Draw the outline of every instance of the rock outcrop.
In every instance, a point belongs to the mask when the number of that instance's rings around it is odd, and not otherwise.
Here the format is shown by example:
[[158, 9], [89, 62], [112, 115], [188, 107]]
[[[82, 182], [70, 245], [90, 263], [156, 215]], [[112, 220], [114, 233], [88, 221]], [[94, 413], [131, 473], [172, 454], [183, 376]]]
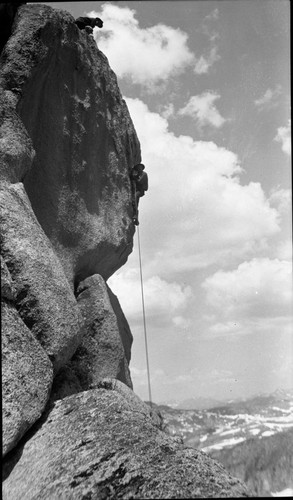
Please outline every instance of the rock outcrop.
[[24, 446], [18, 452], [20, 458], [3, 485], [3, 498], [16, 500], [38, 498], [54, 499], [65, 498], [75, 499], [96, 498], [102, 499], [137, 498], [186, 498], [233, 497], [248, 496], [245, 487], [237, 480], [228, 475], [222, 467], [200, 451], [184, 448], [182, 444], [159, 429], [148, 413], [146, 405], [134, 399], [132, 391], [125, 386], [123, 391], [117, 383], [105, 385], [105, 387], [83, 392], [57, 402], [54, 407], [48, 414], [46, 420]]
[[[140, 146], [128, 111], [120, 93], [115, 75], [109, 66], [106, 58], [97, 48], [93, 38], [79, 31], [69, 13], [55, 10], [45, 5], [23, 5], [18, 9], [12, 29], [12, 33], [1, 54], [0, 85], [0, 173], [1, 179], [0, 200], [2, 268], [5, 293], [9, 295], [10, 304], [4, 306], [3, 339], [6, 366], [15, 362], [15, 348], [18, 360], [23, 356], [24, 364], [19, 363], [19, 368], [30, 365], [31, 372], [43, 380], [33, 402], [30, 394], [20, 413], [15, 406], [12, 414], [19, 415], [15, 432], [11, 432], [11, 398], [29, 387], [29, 377], [22, 382], [20, 376], [12, 377], [13, 369], [4, 379], [6, 436], [11, 436], [4, 448], [5, 454], [41, 415], [49, 398], [54, 374], [55, 379], [54, 388], [64, 395], [83, 389], [78, 380], [65, 390], [64, 370], [79, 347], [80, 354], [90, 320], [81, 311], [75, 295], [76, 289], [82, 280], [99, 271], [105, 279], [124, 263], [132, 249], [134, 229], [132, 222], [132, 195], [129, 173], [134, 163], [140, 161]], [[101, 349], [86, 377], [91, 380], [91, 371], [119, 378], [132, 387], [128, 366], [130, 358], [131, 333], [121, 329], [122, 339], [118, 330], [107, 338], [108, 353], [115, 358], [116, 365], [104, 356]], [[104, 285], [99, 302], [114, 316]], [[78, 354], [74, 365], [80, 374], [85, 368], [83, 355], [81, 366], [77, 367]], [[27, 347], [32, 346], [31, 361], [27, 357]], [[32, 414], [30, 407], [36, 403], [37, 410]]]
[[133, 196], [129, 174], [133, 166], [141, 161], [140, 146], [127, 108], [106, 57], [98, 49], [93, 38], [77, 28], [71, 15], [44, 5], [30, 4], [19, 7], [13, 23], [11, 35], [1, 52], [0, 63], [0, 189], [1, 245], [3, 425], [4, 484], [3, 491], [5, 499], [114, 498], [192, 498], [206, 496], [248, 496], [245, 487], [205, 454], [183, 448], [181, 443], [164, 433], [161, 418], [134, 394], [129, 369], [132, 335], [117, 298], [107, 286], [107, 279], [125, 263], [133, 248]]
[[[53, 399], [59, 399], [67, 395], [94, 387], [102, 380], [107, 377], [111, 377], [121, 381], [132, 388], [132, 384], [128, 364], [130, 360], [130, 349], [132, 342], [132, 335], [125, 317], [116, 296], [110, 290], [100, 275], [93, 275], [79, 284], [77, 291], [77, 303], [84, 321], [85, 331], [81, 342], [70, 362], [64, 367], [55, 379], [52, 394]], [[112, 305], [116, 300], [115, 313]]]
[[3, 156], [2, 178], [14, 182], [23, 182], [35, 214], [61, 262], [70, 284], [78, 283], [92, 274], [101, 274], [105, 280], [125, 263], [132, 250], [134, 228], [132, 222], [132, 199], [129, 172], [132, 167], [141, 160], [139, 143], [125, 103], [118, 88], [116, 76], [109, 66], [107, 58], [98, 50], [93, 38], [79, 30], [70, 14], [52, 9], [45, 5], [26, 5], [19, 8], [14, 22], [12, 34], [1, 55], [1, 65], [0, 84], [6, 97], [3, 109], [4, 126], [2, 132], [6, 144]]
[[3, 449], [3, 455], [12, 449], [22, 436], [41, 415], [49, 396], [53, 378], [53, 370], [51, 362], [39, 343], [21, 319], [13, 303], [15, 293], [9, 271], [1, 256], [1, 294], [2, 354], [2, 379], [3, 433], [2, 437]]
[[46, 351], [53, 364], [56, 373], [71, 358], [79, 344], [82, 336], [82, 321], [74, 295], [67, 280], [59, 260], [54, 251], [50, 242], [40, 226], [33, 211], [24, 187], [21, 182], [2, 186], [0, 190], [1, 253], [10, 272], [16, 292], [15, 302], [20, 316]]

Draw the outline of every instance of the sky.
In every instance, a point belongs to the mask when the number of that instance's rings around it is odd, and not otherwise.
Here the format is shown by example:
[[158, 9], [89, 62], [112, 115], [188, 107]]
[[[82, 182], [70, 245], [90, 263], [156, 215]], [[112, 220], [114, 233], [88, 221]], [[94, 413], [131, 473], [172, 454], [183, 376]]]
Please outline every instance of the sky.
[[[53, 7], [69, 11], [75, 17], [88, 15], [101, 18], [105, 24], [102, 29], [95, 28], [94, 35], [99, 49], [107, 56], [129, 110], [141, 145], [142, 159], [149, 177], [149, 189], [139, 204], [139, 225], [152, 398], [155, 403], [172, 402], [201, 397], [225, 400], [250, 397], [257, 394], [293, 388], [291, 153], [289, 18], [289, 0], [191, 0], [72, 2], [48, 3]], [[138, 241], [136, 234], [133, 252], [125, 265], [107, 281], [119, 300], [134, 337], [130, 367], [135, 392], [143, 399], [149, 399], [139, 269]]]

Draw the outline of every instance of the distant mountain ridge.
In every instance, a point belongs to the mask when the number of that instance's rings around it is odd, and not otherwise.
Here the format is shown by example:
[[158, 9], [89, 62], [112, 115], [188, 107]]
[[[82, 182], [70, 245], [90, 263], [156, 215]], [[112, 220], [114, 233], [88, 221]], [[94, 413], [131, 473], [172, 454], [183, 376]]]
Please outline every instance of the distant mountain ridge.
[[240, 406], [249, 402], [257, 402], [259, 399], [261, 403], [264, 399], [272, 399], [270, 398], [279, 399], [293, 399], [293, 390], [277, 389], [271, 393], [259, 393], [252, 396], [248, 398], [239, 398], [223, 400], [219, 400], [212, 398], [206, 397], [188, 398], [181, 401], [174, 400], [164, 401], [158, 404], [158, 406], [165, 406], [170, 407], [174, 409], [191, 410], [204, 410], [218, 408], [223, 408], [230, 404], [234, 405], [236, 404]]
[[[283, 491], [293, 492], [293, 391], [278, 390], [270, 394], [260, 394], [248, 399], [230, 401], [207, 409], [196, 409], [173, 407], [165, 405], [155, 405], [156, 409], [161, 412], [165, 428], [170, 434], [180, 436], [185, 445], [201, 450], [223, 464], [229, 472], [243, 481], [256, 496], [282, 496]], [[200, 404], [204, 403], [200, 397]], [[180, 406], [186, 404], [182, 402]]]

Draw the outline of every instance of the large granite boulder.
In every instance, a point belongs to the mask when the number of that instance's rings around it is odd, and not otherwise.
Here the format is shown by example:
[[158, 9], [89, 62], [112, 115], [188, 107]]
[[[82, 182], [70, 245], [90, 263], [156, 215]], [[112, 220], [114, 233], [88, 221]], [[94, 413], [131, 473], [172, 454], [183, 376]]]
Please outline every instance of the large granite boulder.
[[74, 361], [79, 356], [79, 363], [86, 360], [86, 370], [83, 370], [84, 375], [87, 374], [88, 380], [85, 384], [84, 389], [89, 389], [89, 383], [95, 385], [101, 380], [106, 377], [111, 377], [120, 380], [132, 388], [132, 384], [129, 371], [128, 365], [130, 361], [130, 347], [132, 343], [132, 336], [126, 319], [117, 300], [116, 313], [114, 311], [109, 296], [110, 290], [100, 275], [93, 275], [80, 283], [77, 289], [77, 302], [84, 320], [86, 332], [82, 342], [74, 357]]
[[0, 190], [1, 253], [9, 270], [15, 291], [15, 302], [19, 315], [46, 352], [52, 362], [55, 373], [70, 360], [80, 342], [83, 333], [82, 324], [82, 318], [75, 297], [67, 280], [62, 267], [48, 239], [37, 220], [22, 183], [9, 184], [5, 183]]
[[52, 399], [59, 399], [71, 394], [95, 387], [102, 379], [109, 377], [119, 380], [128, 386], [132, 388], [132, 383], [129, 370], [129, 365], [131, 353], [132, 335], [128, 324], [116, 296], [111, 291], [100, 275], [93, 275], [80, 283], [77, 292], [77, 301], [85, 326], [84, 334], [81, 342], [70, 362], [62, 369], [55, 379], [52, 392]]
[[49, 398], [53, 377], [53, 370], [51, 362], [39, 343], [21, 319], [13, 303], [15, 296], [15, 292], [12, 279], [8, 269], [1, 256], [1, 325], [2, 329], [1, 340], [2, 362], [2, 423], [3, 427], [2, 440], [2, 450], [3, 456], [11, 450], [25, 433], [41, 415]]
[[[80, 281], [98, 270], [106, 278], [124, 263], [132, 249], [134, 228], [132, 222], [132, 196], [129, 173], [133, 165], [140, 161], [140, 146], [125, 103], [121, 97], [116, 78], [109, 66], [106, 58], [97, 48], [93, 38], [79, 31], [71, 15], [44, 5], [22, 5], [15, 16], [11, 35], [1, 53], [0, 64], [0, 166], [1, 268], [4, 298], [11, 302], [3, 304], [4, 321], [2, 325], [6, 373], [5, 378], [5, 393], [10, 403], [15, 391], [15, 433], [9, 430], [13, 419], [5, 409], [6, 436], [15, 435], [4, 448], [6, 452], [41, 414], [48, 399], [53, 375], [62, 378], [63, 370], [81, 343], [85, 332], [83, 318], [74, 293]], [[128, 331], [127, 347], [125, 352], [118, 328], [115, 335], [104, 330], [104, 343], [108, 349], [109, 359], [99, 366], [104, 376], [117, 376], [131, 386], [128, 364], [130, 356], [131, 335]], [[27, 372], [28, 365], [40, 389], [35, 402], [31, 398], [30, 385], [34, 389]], [[90, 373], [82, 375], [89, 380], [96, 371], [94, 366], [86, 365]], [[74, 391], [81, 389], [73, 372]], [[20, 413], [16, 409], [20, 404], [25, 403]], [[17, 385], [23, 377], [24, 382], [21, 388]], [[39, 375], [44, 383], [37, 381]], [[31, 348], [31, 359], [27, 352]]]
[[[2, 123], [2, 164], [1, 178], [12, 182], [23, 181], [27, 193], [39, 223], [50, 240], [72, 287], [90, 275], [98, 273], [106, 279], [125, 263], [132, 250], [134, 229], [132, 221], [132, 195], [129, 174], [132, 167], [141, 160], [140, 146], [127, 107], [118, 87], [116, 77], [103, 53], [99, 51], [93, 38], [84, 31], [80, 31], [69, 13], [41, 5], [24, 5], [19, 8], [13, 25], [12, 34], [1, 54], [0, 91], [4, 97], [1, 117]], [[35, 153], [33, 163], [32, 143]]]
[[56, 402], [53, 408], [43, 420], [29, 441], [17, 451], [17, 460], [12, 471], [9, 462], [3, 465], [6, 478], [3, 484], [3, 496], [4, 500], [61, 499], [111, 499], [192, 498], [237, 497], [248, 496], [248, 492], [241, 482], [231, 476], [218, 464], [202, 452], [185, 448], [180, 442], [159, 429], [144, 403], [134, 400], [132, 391], [125, 386], [122, 391], [120, 384], [106, 384], [102, 387], [71, 396]]

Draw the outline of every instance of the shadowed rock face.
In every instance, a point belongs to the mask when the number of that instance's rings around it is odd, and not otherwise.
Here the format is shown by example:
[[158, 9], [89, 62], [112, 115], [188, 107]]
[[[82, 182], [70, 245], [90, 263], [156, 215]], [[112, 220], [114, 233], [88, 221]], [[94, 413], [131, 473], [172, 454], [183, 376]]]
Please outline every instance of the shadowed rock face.
[[[106, 279], [125, 263], [132, 250], [134, 229], [132, 222], [131, 187], [129, 177], [130, 168], [141, 160], [139, 143], [128, 110], [119, 90], [116, 77], [110, 68], [106, 57], [97, 48], [93, 38], [77, 28], [71, 15], [65, 12], [54, 10], [45, 5], [28, 5], [20, 7], [15, 21], [12, 35], [2, 53], [3, 68], [0, 74], [0, 81], [5, 91], [12, 91], [15, 98], [13, 115], [13, 103], [6, 105], [10, 120], [6, 134], [11, 143], [10, 154], [14, 157], [20, 147], [12, 133], [18, 131], [23, 150], [21, 166], [3, 169], [4, 179], [23, 181], [34, 211], [45, 233], [50, 240], [63, 266], [69, 282], [77, 284], [88, 276], [98, 273]], [[27, 164], [32, 155], [27, 137], [27, 146], [24, 148], [25, 129], [31, 140], [35, 153], [32, 165]], [[20, 125], [18, 115], [26, 129]]]
[[103, 499], [182, 498], [235, 497], [248, 496], [248, 492], [239, 480], [233, 478], [219, 465], [202, 452], [185, 448], [174, 438], [169, 436], [159, 429], [156, 420], [151, 418], [149, 408], [136, 397], [130, 389], [116, 381], [109, 381], [100, 388], [65, 398], [57, 402], [42, 425], [19, 452], [19, 460], [3, 485], [3, 498], [16, 500], [38, 498], [54, 500], [60, 498], [81, 499], [96, 498]]

